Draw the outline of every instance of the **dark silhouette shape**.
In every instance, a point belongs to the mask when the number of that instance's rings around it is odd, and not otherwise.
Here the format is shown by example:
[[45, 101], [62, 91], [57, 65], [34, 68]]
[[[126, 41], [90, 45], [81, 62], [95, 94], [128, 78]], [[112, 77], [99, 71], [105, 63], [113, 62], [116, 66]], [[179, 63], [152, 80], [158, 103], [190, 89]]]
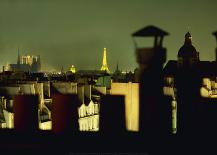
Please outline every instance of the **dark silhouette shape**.
[[52, 110], [51, 114], [52, 122], [52, 131], [57, 134], [67, 134], [71, 133], [76, 132], [79, 130], [78, 125], [78, 110], [77, 112], [78, 104], [78, 99], [77, 95], [65, 94], [64, 95], [60, 94], [54, 94], [56, 95], [52, 95]]
[[[160, 152], [169, 151], [174, 149], [176, 151], [186, 151], [186, 149], [205, 149], [205, 145], [212, 144], [210, 138], [214, 137], [217, 128], [215, 124], [217, 116], [217, 99], [209, 98], [200, 98], [201, 81], [202, 77], [207, 77], [213, 80], [216, 80], [217, 71], [212, 69], [217, 67], [217, 62], [200, 61], [198, 52], [192, 44], [190, 32], [185, 34], [185, 42], [178, 52], [178, 61], [170, 60], [162, 72], [163, 64], [166, 59], [166, 49], [162, 47], [162, 41], [164, 36], [169, 34], [153, 26], [149, 26], [137, 32], [132, 37], [155, 37], [154, 48], [140, 48], [136, 46], [137, 61], [140, 65], [138, 70], [140, 77], [140, 133], [126, 132], [125, 105], [124, 96], [114, 95], [108, 95], [100, 97], [100, 93], [96, 91], [91, 93], [97, 96], [91, 99], [93, 102], [101, 100], [100, 109], [100, 132], [91, 133], [89, 132], [78, 132], [78, 99], [76, 95], [61, 95], [59, 91], [55, 89], [52, 92], [53, 103], [50, 109], [52, 109], [52, 131], [38, 131], [38, 97], [33, 95], [23, 95], [15, 97], [14, 106], [12, 110], [13, 105], [7, 105], [9, 112], [15, 112], [15, 130], [1, 129], [0, 134], [1, 139], [0, 144], [1, 152], [11, 150], [15, 152], [24, 153], [21, 149], [27, 150], [31, 153], [54, 153], [58, 154], [62, 153], [91, 152], [143, 152]], [[168, 85], [178, 89], [175, 95], [178, 103], [178, 130], [176, 136], [168, 136], [171, 131], [171, 102], [175, 98], [168, 97], [164, 97], [162, 91], [163, 76], [174, 76], [174, 80]], [[86, 76], [94, 79], [103, 74], [95, 72], [80, 73], [80, 77]], [[2, 86], [11, 83], [6, 80], [2, 82]], [[84, 101], [86, 105], [91, 101], [85, 97]], [[209, 151], [215, 144], [210, 146], [205, 151]], [[0, 90], [3, 95], [7, 94], [4, 90]], [[12, 74], [4, 71], [4, 75]], [[126, 78], [131, 79], [132, 73]], [[207, 135], [207, 139], [200, 139]], [[163, 139], [160, 135], [166, 135]], [[36, 135], [31, 133], [37, 131]], [[106, 146], [106, 151], [102, 149]], [[119, 74], [118, 67], [116, 72]], [[23, 132], [32, 134], [23, 134]], [[193, 135], [196, 134], [196, 139]], [[64, 80], [64, 78], [59, 79]]]
[[199, 128], [200, 124], [199, 122], [200, 100], [201, 76], [200, 75], [199, 54], [196, 50], [192, 44], [191, 35], [188, 31], [185, 36], [185, 43], [180, 49], [178, 53], [178, 66], [177, 71], [175, 74], [175, 85], [177, 89], [177, 108], [178, 106], [177, 113], [177, 125], [178, 129], [177, 133], [181, 135], [194, 134], [196, 134], [195, 128]]
[[153, 136], [157, 134], [169, 134], [168, 129], [170, 128], [166, 125], [169, 125], [170, 118], [164, 118], [169, 116], [170, 111], [169, 108], [164, 108], [171, 106], [163, 103], [163, 94], [162, 90], [163, 82], [163, 64], [166, 60], [166, 49], [162, 47], [163, 40], [164, 36], [168, 35], [168, 33], [154, 26], [148, 26], [132, 34], [133, 37], [154, 37], [154, 46], [151, 48], [141, 48], [136, 45], [136, 49], [137, 63], [139, 64], [140, 98], [140, 114], [139, 121], [140, 119], [139, 129], [141, 133], [144, 133], [150, 136]]
[[[217, 31], [216, 31], [212, 33], [215, 37], [216, 39], [216, 44], [217, 42]], [[216, 52], [215, 50], [216, 58], [216, 62], [217, 60], [217, 46], [216, 48]]]
[[39, 99], [37, 95], [19, 95], [14, 97], [14, 103], [13, 107], [14, 115], [14, 129], [19, 132], [27, 133], [36, 132], [38, 129], [38, 111]]
[[207, 135], [210, 133], [214, 134], [215, 127], [214, 123], [216, 118], [215, 115], [216, 107], [215, 109], [216, 99], [214, 98], [205, 98], [201, 97], [200, 90], [201, 87], [208, 89], [209, 93], [211, 91], [215, 94], [215, 90], [211, 90], [208, 88], [206, 88], [206, 85], [202, 85], [201, 81], [203, 77], [209, 78], [213, 81], [211, 87], [213, 87], [213, 83], [215, 80], [217, 73], [214, 69], [216, 68], [216, 62], [203, 61], [199, 61], [194, 67], [189, 67], [181, 68], [177, 66], [177, 61], [173, 60], [169, 60], [167, 64], [164, 69], [164, 77], [174, 77], [175, 84], [172, 80], [169, 86], [173, 86], [175, 90], [177, 87], [177, 94], [175, 91], [175, 96], [178, 103], [177, 108], [178, 106], [177, 113], [177, 129], [178, 127], [177, 133], [181, 138], [188, 136], [196, 135], [203, 136]]
[[120, 95], [106, 95], [102, 97], [102, 98], [100, 106], [100, 132], [106, 134], [112, 135], [116, 135], [122, 133], [126, 131], [126, 127], [125, 110], [125, 97]]
[[199, 59], [199, 52], [197, 52], [195, 48], [192, 44], [192, 37], [190, 33], [188, 31], [185, 35], [185, 41], [183, 46], [179, 49], [178, 56], [177, 55], [178, 59], [178, 67], [186, 67], [188, 68], [193, 66], [198, 63]]
[[216, 38], [217, 40], [217, 31], [216, 31], [212, 33]]
[[202, 98], [201, 101], [201, 105], [200, 114], [199, 116], [200, 122], [198, 123], [202, 124], [200, 128], [199, 127], [200, 133], [200, 135], [205, 136], [212, 136], [216, 135], [217, 126], [215, 124], [217, 116], [217, 99], [215, 98]]
[[170, 35], [169, 34], [169, 33], [160, 29], [157, 27], [150, 25], [151, 26], [147, 26], [136, 32], [131, 35], [134, 37], [154, 37], [154, 44], [155, 48], [157, 46], [162, 47], [163, 40], [164, 36]]

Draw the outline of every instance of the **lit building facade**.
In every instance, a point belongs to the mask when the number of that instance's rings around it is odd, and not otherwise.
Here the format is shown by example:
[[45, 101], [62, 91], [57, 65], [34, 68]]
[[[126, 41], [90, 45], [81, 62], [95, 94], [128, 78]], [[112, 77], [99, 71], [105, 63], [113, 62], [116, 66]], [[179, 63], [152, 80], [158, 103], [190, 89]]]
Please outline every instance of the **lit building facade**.
[[76, 69], [74, 65], [72, 65], [69, 69], [70, 72], [72, 73], [76, 73]]
[[78, 109], [79, 121], [78, 119], [79, 123], [79, 130], [82, 131], [98, 131], [99, 129], [99, 104], [95, 103], [92, 101], [90, 101], [88, 105], [82, 104]]
[[40, 72], [41, 70], [41, 63], [40, 56], [28, 55], [20, 56], [19, 49], [18, 51], [17, 64], [8, 64], [5, 66], [3, 66], [3, 71], [13, 71], [15, 72], [19, 71], [28, 72]]
[[99, 131], [99, 119], [100, 99], [100, 94], [103, 94], [99, 90], [90, 85], [84, 85], [79, 87], [78, 88], [78, 97], [81, 103], [81, 104], [78, 109], [78, 113], [79, 119], [78, 118], [79, 126], [79, 130], [82, 131]]

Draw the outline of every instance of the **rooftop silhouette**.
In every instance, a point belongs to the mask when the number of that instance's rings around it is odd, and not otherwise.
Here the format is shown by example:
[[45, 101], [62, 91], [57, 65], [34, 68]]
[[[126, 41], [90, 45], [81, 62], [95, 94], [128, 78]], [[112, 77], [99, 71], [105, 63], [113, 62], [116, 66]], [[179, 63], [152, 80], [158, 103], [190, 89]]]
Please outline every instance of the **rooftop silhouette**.
[[[132, 34], [133, 37], [155, 37], [155, 43], [153, 47], [149, 48], [136, 48], [139, 74], [138, 92], [139, 112], [139, 132], [134, 132], [126, 130], [127, 114], [125, 101], [127, 98], [123, 95], [115, 95], [109, 92], [109, 87], [105, 85], [96, 85], [98, 77], [103, 77], [102, 82], [108, 81], [112, 83], [107, 70], [106, 54], [105, 54], [103, 63], [106, 68], [100, 71], [84, 70], [73, 73], [81, 78], [85, 77], [92, 80], [96, 83], [89, 83], [84, 80], [67, 83], [65, 78], [63, 83], [55, 83], [57, 80], [38, 81], [34, 81], [36, 84], [46, 82], [46, 85], [40, 85], [40, 91], [46, 86], [47, 96], [52, 101], [48, 108], [51, 110], [52, 130], [46, 131], [39, 130], [38, 125], [38, 106], [41, 104], [38, 99], [39, 95], [30, 96], [18, 94], [15, 98], [14, 106], [15, 118], [15, 125], [14, 129], [0, 129], [0, 136], [3, 140], [0, 143], [0, 150], [2, 147], [6, 151], [11, 148], [16, 150], [25, 149], [32, 151], [46, 151], [50, 152], [60, 150], [62, 154], [64, 152], [91, 152], [102, 151], [102, 148], [106, 147], [107, 152], [111, 150], [114, 152], [144, 152], [163, 147], [167, 151], [171, 151], [171, 147], [180, 149], [189, 142], [187, 138], [190, 136], [207, 136], [211, 130], [213, 135], [217, 135], [216, 130], [212, 123], [215, 121], [217, 113], [216, 106], [217, 98], [203, 98], [200, 93], [201, 87], [206, 87], [207, 92], [212, 92], [212, 87], [217, 87], [216, 81], [217, 73], [215, 70], [216, 62], [200, 61], [198, 53], [192, 43], [192, 36], [188, 31], [185, 35], [185, 39], [184, 44], [177, 53], [177, 60], [169, 60], [163, 70], [163, 66], [166, 61], [166, 48], [162, 47], [163, 37], [169, 35], [169, 33], [154, 26], [148, 26]], [[83, 112], [91, 116], [86, 119], [90, 121], [83, 126], [94, 124], [94, 116], [99, 113], [99, 132], [79, 132], [88, 130], [79, 130], [79, 117], [84, 120], [87, 115], [83, 116]], [[177, 103], [178, 122], [178, 129], [176, 135], [172, 134], [172, 117], [177, 117], [173, 113], [176, 108]], [[174, 91], [173, 95], [167, 96], [163, 93], [164, 86]], [[131, 96], [130, 100], [135, 97], [132, 93], [132, 85], [129, 85], [127, 90]], [[210, 87], [206, 86], [210, 82], [203, 83], [203, 77], [211, 79]], [[81, 109], [79, 114], [77, 111], [81, 105], [88, 108]], [[19, 80], [14, 80], [16, 84], [16, 88], [18, 89]], [[197, 146], [200, 141], [194, 141], [193, 145]], [[117, 65], [117, 75], [121, 73]], [[9, 102], [2, 102], [3, 107]], [[90, 102], [92, 106], [97, 108], [91, 110]], [[128, 83], [121, 81], [117, 81], [117, 83]], [[7, 87], [7, 76], [5, 79]], [[124, 91], [122, 87], [119, 90]], [[98, 89], [103, 87], [106, 89]], [[136, 105], [132, 102], [132, 106]], [[82, 94], [77, 93], [82, 91]]]
[[152, 25], [148, 26], [147, 26], [139, 30], [132, 34], [132, 36], [137, 37], [145, 37], [160, 36], [165, 36], [169, 35], [169, 33], [159, 28]]

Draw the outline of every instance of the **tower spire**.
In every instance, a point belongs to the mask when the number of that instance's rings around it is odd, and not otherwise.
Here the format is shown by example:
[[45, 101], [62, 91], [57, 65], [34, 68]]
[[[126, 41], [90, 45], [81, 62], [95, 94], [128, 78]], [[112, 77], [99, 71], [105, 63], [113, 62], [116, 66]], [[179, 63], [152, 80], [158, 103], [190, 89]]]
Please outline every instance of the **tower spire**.
[[108, 74], [110, 72], [108, 68], [106, 54], [106, 48], [104, 48], [103, 57], [103, 59], [101, 69], [102, 71], [106, 71]]
[[117, 62], [116, 70], [119, 71], [119, 63]]
[[18, 52], [17, 63], [19, 66], [20, 62], [20, 52], [18, 47]]
[[187, 32], [185, 35], [185, 44], [192, 44], [192, 36], [190, 32]]

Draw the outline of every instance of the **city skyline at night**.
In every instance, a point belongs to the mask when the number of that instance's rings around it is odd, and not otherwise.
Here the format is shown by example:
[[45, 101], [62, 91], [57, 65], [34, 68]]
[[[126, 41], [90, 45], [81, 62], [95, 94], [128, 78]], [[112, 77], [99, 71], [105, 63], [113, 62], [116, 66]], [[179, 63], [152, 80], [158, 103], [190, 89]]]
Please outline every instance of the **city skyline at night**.
[[214, 144], [217, 128], [216, 124], [217, 112], [217, 0], [184, 0], [180, 1], [164, 0], [76, 0], [0, 0], [0, 118], [0, 154], [93, 154], [169, 154], [184, 153], [189, 151], [200, 152], [213, 152], [211, 148]]
[[[147, 25], [157, 25], [171, 34], [165, 38], [164, 45], [167, 49], [167, 60], [176, 59], [178, 49], [182, 44], [185, 32], [190, 31], [193, 35], [194, 44], [200, 53], [201, 60], [207, 60], [211, 61], [215, 60], [216, 39], [212, 36], [212, 31], [216, 31], [216, 17], [217, 13], [215, 7], [216, 2], [211, 0], [206, 2], [198, 1], [186, 1], [176, 2], [168, 0], [162, 2], [156, 1], [108, 1], [101, 1], [95, 0], [90, 2], [82, 1], [29, 1], [23, 0], [21, 1], [1, 1], [0, 9], [1, 17], [0, 31], [1, 33], [0, 42], [1, 66], [10, 63], [16, 63], [17, 48], [20, 48], [21, 54], [40, 55], [43, 66], [41, 70], [61, 70], [62, 65], [66, 71], [72, 64], [78, 69], [100, 69], [104, 46], [107, 50], [108, 64], [111, 71], [115, 70], [118, 61], [119, 67], [124, 71], [133, 71], [137, 66], [135, 58], [135, 49], [131, 35], [136, 29], [140, 29]], [[142, 42], [146, 45], [152, 45], [152, 40], [147, 39]]]

